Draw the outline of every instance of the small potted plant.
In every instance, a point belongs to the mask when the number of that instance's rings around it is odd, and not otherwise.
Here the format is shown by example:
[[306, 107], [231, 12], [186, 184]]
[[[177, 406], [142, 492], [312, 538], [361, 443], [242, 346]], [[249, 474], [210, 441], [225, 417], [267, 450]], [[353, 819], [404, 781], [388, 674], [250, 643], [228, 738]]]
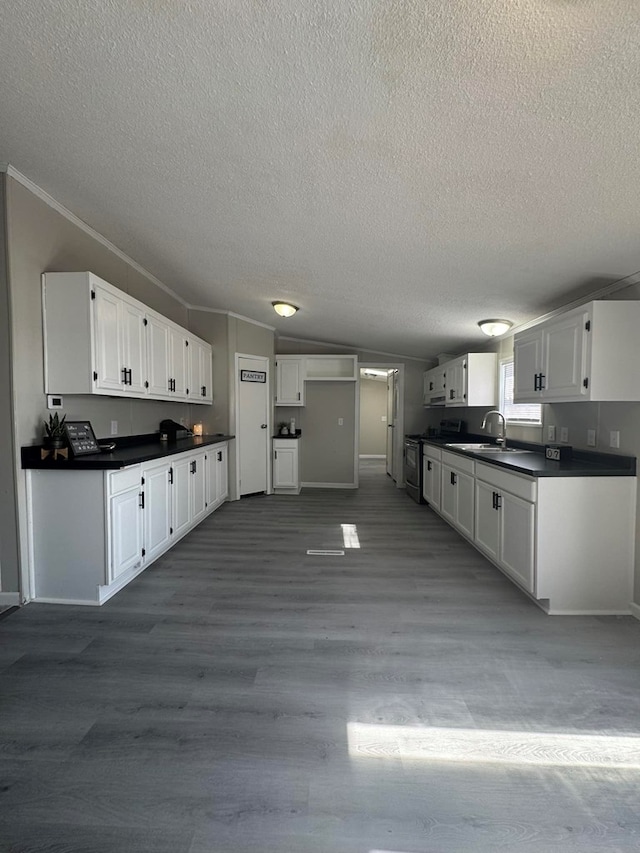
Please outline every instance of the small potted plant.
[[66, 414], [60, 419], [57, 412], [50, 414], [48, 421], [44, 421], [44, 426], [45, 434], [43, 442], [44, 446], [53, 449], [60, 449], [64, 447], [65, 443], [65, 431], [64, 427]]
[[278, 434], [281, 435], [288, 435], [289, 433], [288, 423], [286, 422], [280, 422], [278, 425]]

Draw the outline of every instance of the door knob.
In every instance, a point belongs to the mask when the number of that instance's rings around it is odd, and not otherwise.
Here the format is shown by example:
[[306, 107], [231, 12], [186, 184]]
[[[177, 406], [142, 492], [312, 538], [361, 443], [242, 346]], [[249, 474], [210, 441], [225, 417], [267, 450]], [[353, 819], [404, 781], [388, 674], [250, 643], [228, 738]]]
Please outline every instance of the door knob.
[[265, 429], [267, 428], [267, 424], [262, 424], [261, 427], [261, 429]]

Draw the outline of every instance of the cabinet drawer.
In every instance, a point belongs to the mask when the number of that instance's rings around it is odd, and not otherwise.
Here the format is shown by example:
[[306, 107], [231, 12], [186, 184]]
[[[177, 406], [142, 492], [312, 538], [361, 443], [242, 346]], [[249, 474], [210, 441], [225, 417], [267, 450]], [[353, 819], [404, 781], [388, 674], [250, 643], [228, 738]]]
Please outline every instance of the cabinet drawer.
[[114, 495], [138, 485], [140, 485], [141, 475], [141, 465], [135, 465], [113, 473], [109, 474], [109, 494]]
[[469, 474], [472, 475], [474, 474], [475, 463], [473, 459], [455, 453], [451, 453], [446, 451], [442, 451], [442, 463], [450, 467]]
[[442, 456], [442, 452], [441, 448], [428, 445], [425, 444], [423, 447], [424, 457], [436, 460], [440, 460]]
[[530, 502], [535, 502], [537, 498], [537, 486], [536, 481], [530, 478], [507, 472], [497, 467], [481, 463], [476, 463], [476, 478], [485, 482], [499, 489], [509, 492], [514, 495]]

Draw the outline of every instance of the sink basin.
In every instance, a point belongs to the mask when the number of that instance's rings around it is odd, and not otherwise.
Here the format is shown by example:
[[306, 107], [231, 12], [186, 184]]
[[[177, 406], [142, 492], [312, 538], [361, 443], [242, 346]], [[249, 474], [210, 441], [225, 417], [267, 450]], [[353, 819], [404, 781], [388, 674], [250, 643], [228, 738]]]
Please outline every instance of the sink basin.
[[485, 453], [499, 453], [512, 452], [529, 453], [534, 451], [523, 450], [519, 448], [507, 447], [501, 447], [495, 444], [477, 443], [447, 443], [444, 447], [449, 447], [454, 449], [476, 453], [476, 452]]

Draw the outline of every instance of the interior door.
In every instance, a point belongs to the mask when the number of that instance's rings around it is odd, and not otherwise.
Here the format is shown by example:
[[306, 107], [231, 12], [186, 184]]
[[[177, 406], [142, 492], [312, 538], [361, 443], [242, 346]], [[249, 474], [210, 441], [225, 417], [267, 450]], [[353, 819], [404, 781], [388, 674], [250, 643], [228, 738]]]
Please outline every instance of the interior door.
[[268, 376], [269, 364], [268, 359], [248, 356], [238, 356], [236, 384], [237, 392], [237, 413], [236, 434], [238, 458], [239, 484], [239, 496], [268, 491], [269, 430], [268, 403]]
[[395, 482], [397, 478], [395, 473], [394, 456], [395, 435], [398, 404], [397, 371], [391, 369], [388, 373], [387, 384], [387, 428], [386, 451], [386, 472]]

